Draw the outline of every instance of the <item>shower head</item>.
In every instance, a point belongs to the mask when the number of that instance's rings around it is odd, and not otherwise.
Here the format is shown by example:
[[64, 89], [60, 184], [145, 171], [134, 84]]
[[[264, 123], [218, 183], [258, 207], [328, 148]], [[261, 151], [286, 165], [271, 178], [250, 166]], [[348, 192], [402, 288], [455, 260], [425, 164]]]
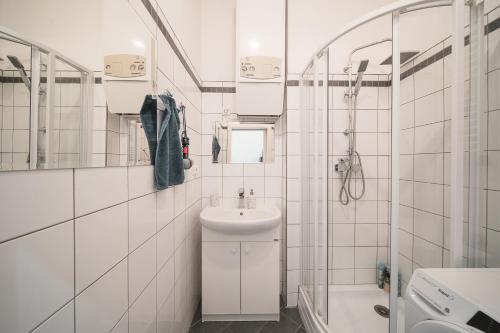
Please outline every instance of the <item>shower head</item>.
[[28, 89], [29, 91], [31, 88], [31, 82], [27, 75], [26, 71], [25, 71], [24, 67], [20, 61], [16, 56], [8, 55], [7, 56], [8, 60], [10, 61], [12, 65], [16, 68], [20, 75], [22, 80]]
[[353, 95], [357, 96], [361, 87], [362, 82], [362, 78], [367, 68], [369, 61], [370, 60], [365, 59], [360, 62], [358, 69], [358, 74], [356, 79], [354, 91]]
[[20, 61], [16, 56], [8, 55], [7, 56], [7, 57], [12, 64], [16, 69], [23, 69], [24, 71], [24, 67]]
[[358, 74], [363, 73], [366, 71], [369, 61], [370, 60], [364, 59], [366, 60], [362, 60], [359, 65], [358, 70]]

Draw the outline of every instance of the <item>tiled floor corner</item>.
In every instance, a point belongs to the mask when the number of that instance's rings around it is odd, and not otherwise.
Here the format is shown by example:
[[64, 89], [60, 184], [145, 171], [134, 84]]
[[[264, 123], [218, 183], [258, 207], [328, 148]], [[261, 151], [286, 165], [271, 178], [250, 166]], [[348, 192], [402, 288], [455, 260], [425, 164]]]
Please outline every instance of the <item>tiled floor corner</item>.
[[282, 303], [280, 311], [280, 322], [270, 321], [259, 321], [237, 322], [201, 322], [201, 304], [199, 307], [194, 316], [189, 333], [305, 333], [306, 331], [304, 327], [299, 313], [297, 308], [286, 308]]

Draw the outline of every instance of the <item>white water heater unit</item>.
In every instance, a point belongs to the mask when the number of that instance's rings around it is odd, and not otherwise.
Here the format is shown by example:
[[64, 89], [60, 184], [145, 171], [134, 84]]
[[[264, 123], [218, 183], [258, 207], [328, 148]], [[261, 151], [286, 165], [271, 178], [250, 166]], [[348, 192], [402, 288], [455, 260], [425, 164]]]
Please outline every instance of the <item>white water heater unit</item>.
[[283, 108], [285, 65], [285, 0], [237, 0], [236, 17], [236, 85], [236, 114], [243, 116], [278, 116], [282, 114]]
[[104, 54], [103, 83], [109, 112], [119, 114], [139, 114], [146, 94], [152, 94], [155, 77], [155, 41], [150, 31], [138, 17], [130, 4], [123, 5], [122, 0], [103, 0], [104, 11], [103, 20], [103, 46]]

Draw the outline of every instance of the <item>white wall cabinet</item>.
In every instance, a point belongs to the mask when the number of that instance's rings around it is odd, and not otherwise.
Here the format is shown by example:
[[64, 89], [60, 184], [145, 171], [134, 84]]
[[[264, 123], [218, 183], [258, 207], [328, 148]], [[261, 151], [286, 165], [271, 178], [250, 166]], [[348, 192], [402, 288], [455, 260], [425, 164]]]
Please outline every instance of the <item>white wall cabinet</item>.
[[279, 241], [208, 242], [202, 242], [202, 317], [203, 321], [218, 320], [279, 320]]

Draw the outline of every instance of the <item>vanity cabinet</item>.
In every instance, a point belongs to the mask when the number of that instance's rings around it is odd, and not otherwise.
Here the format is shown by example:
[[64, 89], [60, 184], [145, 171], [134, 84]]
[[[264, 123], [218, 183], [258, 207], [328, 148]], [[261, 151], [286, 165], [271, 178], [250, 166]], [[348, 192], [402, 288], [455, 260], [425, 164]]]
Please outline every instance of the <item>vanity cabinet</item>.
[[218, 241], [208, 242], [202, 242], [202, 310], [203, 320], [279, 320], [279, 240], [271, 241], [251, 241], [229, 242]]
[[202, 306], [205, 313], [212, 314], [240, 314], [240, 265], [241, 261], [240, 254], [240, 243], [230, 242], [202, 242]]
[[271, 314], [276, 312], [277, 308], [279, 312], [279, 242], [241, 242], [241, 314]]

